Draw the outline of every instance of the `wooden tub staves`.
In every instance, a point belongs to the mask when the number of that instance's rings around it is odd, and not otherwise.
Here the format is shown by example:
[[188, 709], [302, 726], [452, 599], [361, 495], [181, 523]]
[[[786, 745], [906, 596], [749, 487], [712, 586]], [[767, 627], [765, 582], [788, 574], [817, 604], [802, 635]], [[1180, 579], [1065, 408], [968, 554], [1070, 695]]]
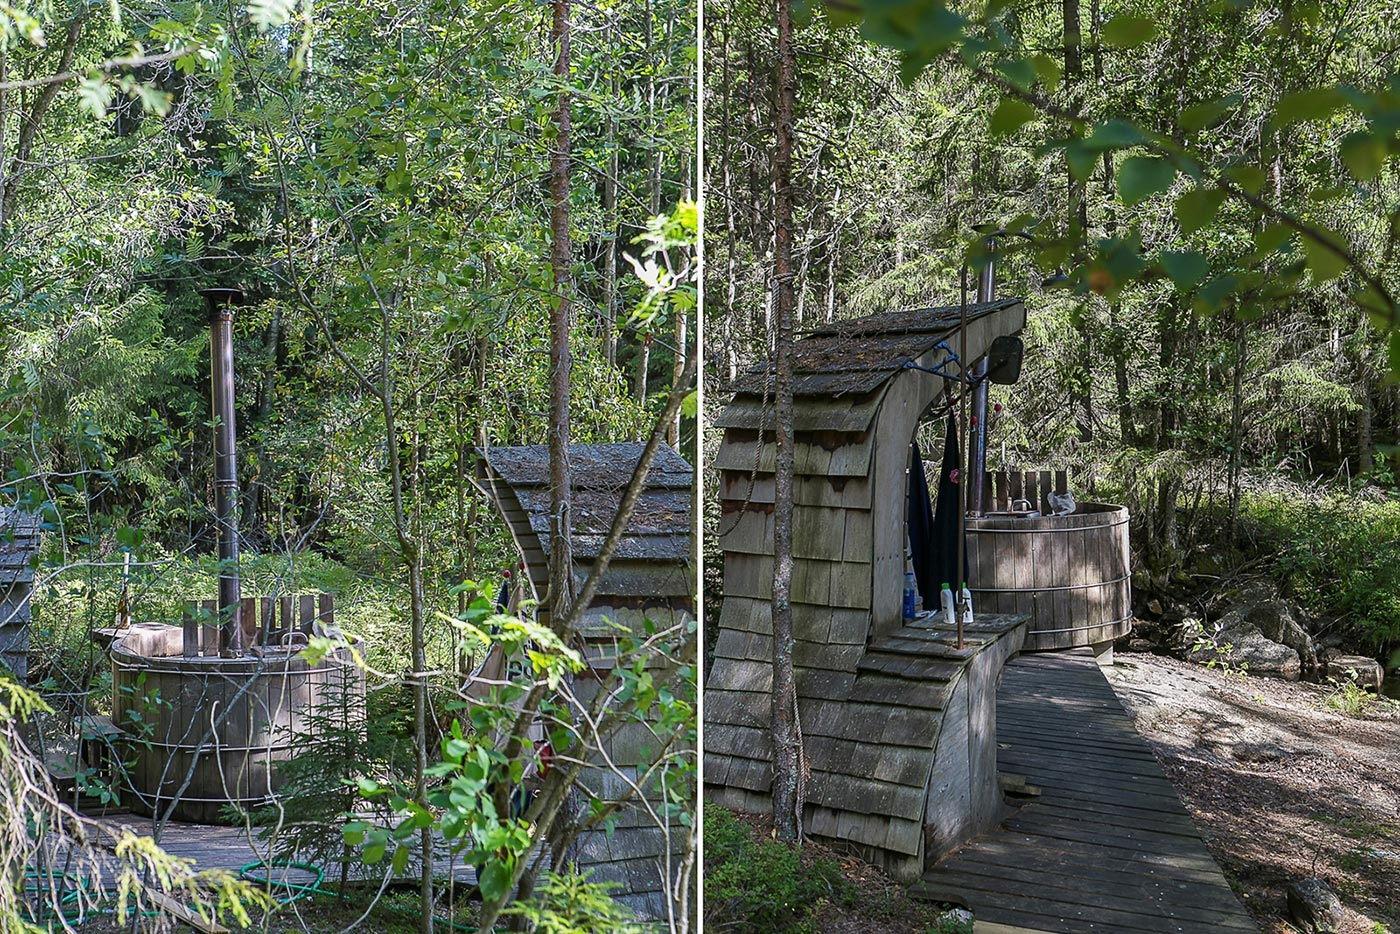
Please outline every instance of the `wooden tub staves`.
[[257, 646], [241, 657], [224, 658], [206, 641], [205, 654], [191, 654], [180, 627], [136, 626], [113, 642], [111, 649], [114, 690], [113, 722], [123, 730], [122, 750], [127, 766], [127, 797], [134, 812], [200, 823], [225, 823], [230, 805], [247, 810], [271, 802], [281, 786], [277, 767], [322, 740], [328, 730], [352, 726], [364, 720], [365, 680], [347, 645], [336, 648], [314, 664], [299, 654], [306, 640], [280, 633], [276, 644]]
[[1045, 651], [1087, 646], [1104, 646], [1127, 634], [1132, 624], [1127, 509], [1123, 506], [1099, 503], [1079, 503], [1071, 515], [1026, 517], [994, 514], [967, 519], [967, 542], [970, 585], [976, 612], [1031, 614], [1031, 620], [1023, 651]]

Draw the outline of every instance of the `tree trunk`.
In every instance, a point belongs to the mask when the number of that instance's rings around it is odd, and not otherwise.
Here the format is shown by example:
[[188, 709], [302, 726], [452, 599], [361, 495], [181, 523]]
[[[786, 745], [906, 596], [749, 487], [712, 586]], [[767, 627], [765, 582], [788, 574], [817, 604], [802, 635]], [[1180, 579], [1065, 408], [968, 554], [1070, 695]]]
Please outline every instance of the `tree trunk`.
[[653, 336], [649, 333], [642, 338], [637, 359], [637, 369], [635, 386], [636, 400], [639, 404], [645, 403], [648, 386], [648, 371], [650, 360], [650, 353], [653, 342]]
[[[1080, 355], [1077, 378], [1071, 393], [1079, 442], [1085, 446], [1093, 441], [1092, 378], [1094, 370], [1091, 322], [1087, 304], [1076, 328], [1080, 343]], [[1083, 65], [1079, 0], [1062, 0], [1065, 87], [1071, 96], [1070, 109], [1077, 113], [1083, 108]], [[1074, 177], [1067, 167], [1068, 233], [1073, 243], [1079, 244], [1087, 235], [1087, 202], [1085, 181]]]
[[[604, 183], [602, 206], [606, 230], [604, 242], [603, 284], [604, 304], [602, 315], [602, 329], [604, 357], [610, 367], [616, 365], [617, 255], [618, 220], [617, 200], [619, 165], [616, 116], [610, 113], [608, 119], [608, 138], [609, 156], [607, 172]], [[611, 80], [613, 101], [618, 100], [620, 93], [618, 77], [615, 73]]]
[[1375, 446], [1374, 435], [1374, 402], [1372, 394], [1372, 382], [1368, 365], [1362, 349], [1358, 369], [1358, 399], [1360, 406], [1358, 417], [1358, 469], [1361, 474], [1368, 474], [1373, 470]]
[[778, 51], [773, 190], [775, 230], [774, 273], [776, 292], [776, 449], [774, 567], [772, 598], [773, 644], [773, 689], [771, 713], [773, 740], [773, 817], [777, 839], [790, 842], [801, 839], [801, 748], [793, 658], [794, 642], [791, 591], [793, 564], [792, 543], [794, 460], [792, 347], [795, 304], [792, 262], [793, 222], [791, 176], [793, 146], [796, 66], [790, 0], [776, 0]]
[[[428, 691], [426, 649], [426, 602], [420, 542], [409, 518], [405, 504], [405, 492], [413, 480], [405, 478], [399, 443], [398, 409], [395, 401], [389, 348], [386, 342], [382, 352], [382, 384], [380, 401], [385, 428], [386, 452], [390, 470], [392, 508], [396, 534], [410, 589], [412, 675], [414, 696], [415, 797], [418, 804], [427, 808], [428, 730]], [[420, 835], [422, 863], [420, 879], [420, 932], [430, 934], [434, 931], [433, 866], [433, 838], [430, 828], [424, 828]]]
[[553, 311], [550, 318], [551, 358], [549, 437], [550, 475], [550, 578], [548, 606], [552, 625], [562, 625], [567, 618], [573, 595], [570, 474], [567, 456], [570, 436], [570, 400], [572, 300], [570, 210], [571, 96], [563, 84], [568, 81], [570, 64], [570, 0], [553, 0], [553, 39], [556, 49], [555, 76], [561, 84], [555, 116], [556, 135], [550, 170], [552, 251], [551, 262], [554, 282]]
[[[5, 170], [7, 147], [8, 90], [0, 89], [0, 237], [3, 237], [9, 215], [4, 206], [8, 203], [6, 170]], [[4, 85], [8, 80], [8, 60], [7, 49], [0, 47], [0, 85]]]

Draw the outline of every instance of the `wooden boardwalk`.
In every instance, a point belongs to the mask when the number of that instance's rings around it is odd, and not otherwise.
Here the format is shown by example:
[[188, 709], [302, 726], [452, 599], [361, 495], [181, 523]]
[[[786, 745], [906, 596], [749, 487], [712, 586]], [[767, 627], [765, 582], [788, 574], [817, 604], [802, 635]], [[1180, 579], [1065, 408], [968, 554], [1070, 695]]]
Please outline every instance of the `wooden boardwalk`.
[[998, 695], [999, 771], [1024, 777], [1026, 783], [1042, 790], [1005, 820], [1000, 830], [961, 848], [925, 874], [914, 895], [966, 905], [975, 915], [978, 931], [1019, 931], [1073, 934], [1096, 932], [1203, 934], [1207, 932], [1257, 932], [1257, 927], [1235, 896], [1145, 741], [1141, 738], [1088, 650], [1021, 656], [1008, 665]]
[[[243, 827], [208, 825], [171, 821], [163, 828], [159, 844], [168, 854], [193, 860], [196, 870], [223, 869], [238, 872], [243, 866], [268, 858], [269, 846]], [[451, 875], [458, 884], [475, 885], [475, 869], [455, 859], [441, 857], [447, 845], [440, 837], [437, 842], [439, 856], [433, 860], [437, 874], [441, 879]], [[139, 835], [150, 835], [151, 819], [123, 813], [97, 817], [99, 821], [114, 828], [126, 826]], [[390, 866], [386, 860], [377, 867], [353, 866], [351, 875], [355, 880], [380, 882]], [[303, 883], [309, 880], [304, 870], [273, 868], [273, 879]], [[419, 862], [415, 859], [399, 878], [416, 879]], [[323, 867], [329, 883], [338, 883], [339, 866]], [[104, 867], [103, 887], [109, 887], [115, 882], [110, 867]]]

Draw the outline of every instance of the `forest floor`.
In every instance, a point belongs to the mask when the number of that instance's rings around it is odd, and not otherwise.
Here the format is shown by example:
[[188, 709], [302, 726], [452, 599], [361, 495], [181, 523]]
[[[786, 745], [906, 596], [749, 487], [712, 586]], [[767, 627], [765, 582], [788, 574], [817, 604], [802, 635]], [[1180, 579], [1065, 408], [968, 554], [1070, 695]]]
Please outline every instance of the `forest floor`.
[[1211, 849], [1265, 934], [1292, 932], [1285, 922], [1285, 886], [1289, 880], [1317, 875], [1333, 886], [1348, 910], [1347, 924], [1339, 934], [1375, 934], [1386, 929], [1400, 931], [1400, 705], [1384, 700], [1362, 700], [1363, 709], [1353, 714], [1334, 709], [1347, 699], [1330, 686], [1250, 676], [1149, 654], [1119, 653], [1116, 666], [1106, 672], [1118, 695], [1157, 754]]
[[[384, 893], [376, 902], [372, 889], [351, 889], [343, 901], [327, 897], [287, 904], [266, 915], [255, 912], [250, 930], [266, 934], [339, 934], [348, 930], [377, 934], [414, 934], [419, 930], [417, 893], [398, 891]], [[130, 924], [120, 925], [109, 915], [75, 926], [80, 934], [127, 934], [131, 929]], [[470, 922], [476, 910], [472, 907], [459, 912], [457, 923]], [[231, 930], [242, 930], [226, 916], [223, 924]], [[447, 926], [440, 917], [438, 930], [447, 931]], [[176, 930], [193, 930], [176, 924]]]

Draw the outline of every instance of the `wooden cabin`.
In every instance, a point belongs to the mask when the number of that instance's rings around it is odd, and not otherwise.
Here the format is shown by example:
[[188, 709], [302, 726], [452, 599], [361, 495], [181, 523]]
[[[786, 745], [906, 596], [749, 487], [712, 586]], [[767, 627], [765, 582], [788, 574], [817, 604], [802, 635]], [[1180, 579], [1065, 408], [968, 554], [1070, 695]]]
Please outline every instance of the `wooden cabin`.
[[29, 625], [31, 620], [31, 594], [34, 576], [32, 563], [39, 546], [39, 516], [11, 507], [0, 507], [0, 660], [22, 684], [28, 680]]
[[[927, 618], [906, 623], [901, 609], [906, 559], [906, 496], [914, 431], [960, 386], [938, 374], [959, 375], [960, 307], [882, 313], [818, 327], [794, 345], [795, 405], [794, 564], [792, 590], [799, 717], [807, 766], [805, 832], [849, 847], [901, 879], [918, 878], [926, 862], [1001, 821], [1002, 807], [996, 772], [995, 693], [1001, 669], [1025, 638], [1026, 616], [979, 613], [965, 647], [958, 648], [955, 634]], [[775, 450], [771, 371], [759, 370], [739, 379], [716, 424], [725, 431], [717, 455], [721, 508], [717, 536], [724, 555], [724, 591], [716, 645], [706, 682], [704, 779], [707, 802], [758, 812], [771, 809], [771, 604]], [[1021, 300], [1010, 298], [969, 306], [965, 360], [983, 357], [996, 337], [1021, 332], [1027, 316]]]
[[[642, 635], [649, 620], [658, 630], [691, 622], [695, 614], [696, 570], [692, 524], [693, 468], [672, 449], [662, 445], [646, 479], [645, 488], [580, 628], [590, 669], [576, 677], [572, 689], [587, 704], [612, 669], [619, 626]], [[580, 868], [593, 869], [593, 880], [619, 883], [616, 895], [644, 919], [666, 918], [667, 904], [676, 894], [686, 831], [673, 820], [664, 831], [638, 802], [625, 805], [611, 834], [599, 830], [584, 836], [575, 859]], [[549, 454], [546, 446], [494, 447], [483, 451], [476, 482], [499, 507], [523, 558], [529, 582], [537, 598], [547, 593], [549, 577]], [[572, 446], [569, 452], [573, 510], [571, 528], [575, 581], [579, 588], [595, 563], [644, 448], [639, 442]], [[659, 738], [643, 723], [626, 724], [606, 738], [607, 752], [617, 772], [599, 766], [585, 770], [581, 782], [590, 796], [604, 803], [621, 799], [658, 752]], [[658, 678], [669, 665], [659, 656], [647, 662]], [[547, 624], [548, 612], [541, 606], [538, 618]], [[648, 795], [653, 807], [662, 802]]]

